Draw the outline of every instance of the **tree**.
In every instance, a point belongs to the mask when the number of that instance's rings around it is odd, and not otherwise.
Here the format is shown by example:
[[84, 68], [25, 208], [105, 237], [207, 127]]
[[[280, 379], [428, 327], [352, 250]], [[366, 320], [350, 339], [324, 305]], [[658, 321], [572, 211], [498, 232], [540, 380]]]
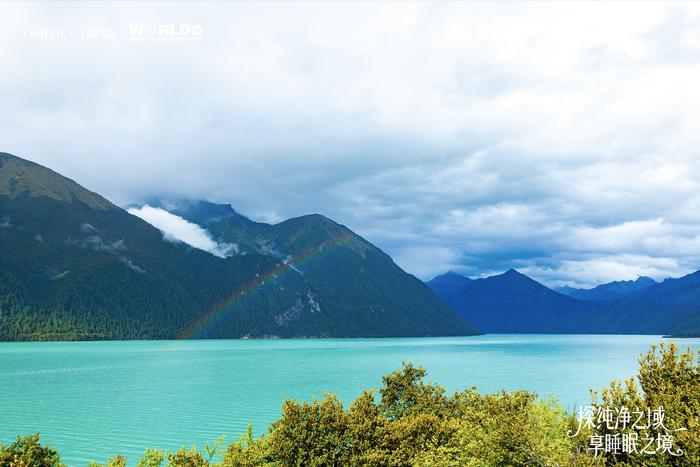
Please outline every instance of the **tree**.
[[333, 466], [340, 465], [347, 448], [348, 440], [346, 436], [347, 424], [347, 416], [343, 410], [343, 405], [334, 394], [326, 394], [323, 400], [317, 401], [297, 403], [289, 400], [284, 403], [282, 417], [272, 425], [270, 436], [270, 447], [274, 455], [274, 459], [288, 466]]
[[[634, 466], [700, 466], [700, 362], [700, 354], [696, 355], [690, 348], [681, 353], [675, 343], [666, 344], [653, 345], [649, 351], [639, 359], [640, 366], [636, 380], [631, 378], [623, 382], [615, 381], [601, 391], [592, 391], [593, 403], [600, 407], [619, 408], [623, 407], [646, 414], [645, 420], [656, 412], [661, 416], [660, 407], [663, 411], [664, 427], [651, 425], [648, 429], [639, 430], [639, 438], [658, 438], [670, 433], [673, 437], [673, 452], [682, 451], [682, 455], [675, 456], [668, 453], [652, 455], [646, 454], [626, 453], [613, 455], [602, 453], [607, 465]], [[611, 430], [604, 423], [598, 433], [604, 436], [621, 430]], [[636, 431], [627, 427], [623, 432], [630, 433]], [[655, 440], [654, 448], [658, 447]]]
[[246, 433], [242, 435], [238, 440], [234, 440], [227, 448], [223, 455], [223, 465], [229, 467], [252, 467], [270, 464], [272, 460], [270, 448], [270, 438], [265, 436], [256, 439], [253, 433], [252, 425], [249, 424]]
[[64, 467], [56, 450], [46, 446], [42, 446], [39, 442], [40, 433], [34, 434], [22, 437], [18, 436], [14, 442], [8, 446], [0, 444], [0, 466], [19, 467]]

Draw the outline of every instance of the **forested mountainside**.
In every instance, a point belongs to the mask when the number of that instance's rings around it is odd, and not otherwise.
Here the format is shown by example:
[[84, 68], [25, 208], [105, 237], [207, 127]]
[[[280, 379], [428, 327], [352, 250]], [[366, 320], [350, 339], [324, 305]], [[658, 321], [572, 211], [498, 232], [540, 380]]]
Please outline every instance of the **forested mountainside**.
[[[404, 336], [473, 334], [475, 330], [430, 292], [425, 285], [396, 266], [387, 255], [352, 232], [319, 215], [284, 222], [279, 229], [296, 249], [284, 258], [258, 250], [221, 258], [179, 242], [167, 241], [157, 229], [69, 179], [39, 165], [5, 153], [0, 155], [0, 340], [71, 339], [119, 339], [197, 337], [208, 338], [324, 336]], [[337, 267], [333, 272], [319, 269], [328, 260]]]

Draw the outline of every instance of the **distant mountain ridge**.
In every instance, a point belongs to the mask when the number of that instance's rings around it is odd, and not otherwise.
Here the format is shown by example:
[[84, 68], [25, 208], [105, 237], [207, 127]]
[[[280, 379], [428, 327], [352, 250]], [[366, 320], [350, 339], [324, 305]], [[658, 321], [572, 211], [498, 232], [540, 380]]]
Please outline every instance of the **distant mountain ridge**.
[[196, 201], [167, 207], [206, 227], [216, 235], [235, 239], [249, 251], [222, 259], [183, 243], [165, 240], [161, 231], [50, 169], [5, 153], [0, 155], [0, 340], [148, 339], [155, 338], [321, 337], [467, 335], [478, 332], [443, 303], [422, 282], [400, 269], [386, 254], [345, 227], [319, 215], [305, 216], [272, 226], [252, 222], [228, 206]]
[[512, 269], [504, 273], [482, 279], [472, 280], [442, 299], [462, 316], [487, 333], [511, 333], [515, 332], [532, 333], [621, 333], [695, 335], [700, 328], [700, 271], [675, 279], [667, 279], [660, 283], [649, 284], [650, 279], [641, 278], [636, 281], [624, 281], [612, 284], [630, 288], [639, 287], [617, 299], [597, 300], [573, 298], [553, 290]]
[[486, 332], [499, 333], [573, 333], [577, 332], [586, 333], [596, 329], [593, 323], [586, 323], [585, 317], [590, 311], [590, 304], [560, 294], [550, 289], [513, 269], [502, 274], [485, 278], [472, 280], [444, 300], [463, 317], [469, 317], [475, 325]]
[[617, 300], [657, 283], [656, 281], [651, 278], [645, 276], [640, 276], [637, 280], [616, 281], [600, 285], [590, 289], [584, 289], [568, 287], [561, 287], [554, 290], [570, 297], [583, 300], [597, 300], [602, 301]]

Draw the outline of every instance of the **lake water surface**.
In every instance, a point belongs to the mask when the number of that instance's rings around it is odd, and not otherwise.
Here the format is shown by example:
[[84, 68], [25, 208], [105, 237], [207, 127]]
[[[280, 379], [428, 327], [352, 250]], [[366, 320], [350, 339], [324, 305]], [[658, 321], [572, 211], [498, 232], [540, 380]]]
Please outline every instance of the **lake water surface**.
[[[452, 390], [475, 386], [482, 391], [526, 389], [557, 397], [564, 407], [572, 412], [577, 404], [589, 403], [588, 388], [606, 386], [610, 380], [630, 377], [637, 372], [637, 357], [652, 344], [664, 340], [659, 336], [565, 335], [487, 335], [478, 337], [379, 339], [147, 341], [52, 343], [0, 343], [0, 442], [11, 442], [17, 434], [41, 432], [43, 441], [57, 448], [68, 466], [85, 465], [92, 459], [103, 463], [118, 452], [128, 456], [129, 465], [135, 465], [146, 447], [172, 449], [212, 441], [222, 434], [236, 435], [244, 432], [250, 421], [259, 433], [280, 415], [282, 401], [287, 398], [307, 400], [333, 390], [347, 404], [365, 389], [381, 385], [381, 376], [399, 368], [404, 360], [428, 368], [429, 378]], [[682, 347], [700, 348], [700, 339], [681, 340]]]

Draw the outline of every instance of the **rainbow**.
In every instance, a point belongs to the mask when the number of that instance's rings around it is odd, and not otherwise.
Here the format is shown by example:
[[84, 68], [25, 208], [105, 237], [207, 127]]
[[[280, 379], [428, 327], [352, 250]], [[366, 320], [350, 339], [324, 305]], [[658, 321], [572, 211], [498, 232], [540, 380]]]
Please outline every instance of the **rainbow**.
[[176, 339], [189, 339], [204, 334], [218, 324], [226, 314], [242, 297], [263, 287], [267, 281], [274, 279], [287, 272], [297, 269], [305, 263], [331, 250], [347, 244], [357, 237], [349, 230], [341, 236], [336, 238], [329, 248], [324, 248], [325, 244], [307, 252], [275, 265], [263, 273], [257, 275], [236, 289], [230, 294], [217, 302], [178, 334]]

